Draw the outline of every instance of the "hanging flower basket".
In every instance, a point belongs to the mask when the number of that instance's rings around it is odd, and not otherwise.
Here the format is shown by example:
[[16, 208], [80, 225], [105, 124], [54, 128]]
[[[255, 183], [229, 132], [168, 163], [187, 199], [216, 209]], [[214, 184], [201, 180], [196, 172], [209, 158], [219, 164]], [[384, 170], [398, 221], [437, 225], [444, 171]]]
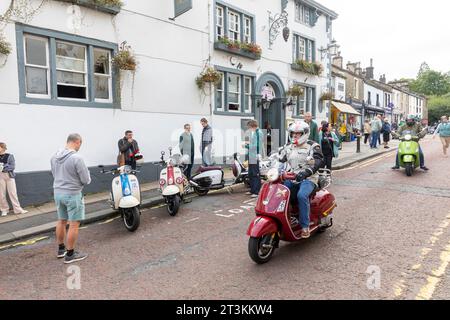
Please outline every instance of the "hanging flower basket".
[[298, 97], [304, 95], [304, 88], [301, 86], [297, 84], [295, 84], [291, 86], [286, 93], [287, 96], [296, 97]]
[[332, 100], [333, 98], [333, 94], [329, 92], [323, 92], [319, 100], [321, 102], [329, 100]]
[[296, 70], [302, 71], [307, 73], [319, 76], [323, 71], [323, 67], [321, 64], [313, 62], [306, 61], [298, 58], [292, 66], [293, 69]]
[[123, 1], [121, 0], [56, 0], [58, 1], [70, 3], [86, 7], [95, 10], [111, 14], [116, 15], [120, 12], [122, 7], [123, 7]]
[[221, 82], [222, 78], [222, 74], [213, 68], [211, 67], [207, 67], [196, 79], [196, 83], [199, 89], [203, 90], [206, 84], [217, 85]]
[[220, 50], [245, 57], [254, 60], [260, 60], [262, 53], [262, 48], [258, 44], [254, 43], [246, 43], [238, 41], [235, 41], [227, 37], [220, 37], [214, 44], [214, 48]]
[[4, 55], [7, 56], [11, 53], [12, 49], [11, 45], [4, 37], [0, 35], [0, 55]]
[[120, 51], [116, 54], [112, 60], [113, 63], [118, 69], [123, 70], [135, 71], [137, 67], [137, 62], [135, 57], [129, 45], [127, 45], [127, 42], [123, 42], [120, 47]]

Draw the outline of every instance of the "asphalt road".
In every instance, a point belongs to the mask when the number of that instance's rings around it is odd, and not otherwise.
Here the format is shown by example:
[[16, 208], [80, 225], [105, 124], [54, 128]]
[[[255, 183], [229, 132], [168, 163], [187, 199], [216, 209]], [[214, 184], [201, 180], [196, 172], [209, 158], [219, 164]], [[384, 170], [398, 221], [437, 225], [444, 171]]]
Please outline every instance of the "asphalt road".
[[[260, 266], [253, 263], [248, 255], [246, 230], [254, 215], [251, 200], [243, 194], [243, 187], [235, 187], [233, 192], [223, 191], [199, 198], [183, 206], [177, 218], [170, 217], [164, 207], [154, 208], [144, 211], [140, 228], [135, 234], [127, 233], [119, 219], [91, 225], [81, 231], [79, 249], [89, 254], [89, 258], [70, 269], [55, 257], [56, 250], [53, 234], [34, 243], [33, 239], [20, 245], [0, 251], [0, 299], [263, 299], [450, 299], [450, 178], [450, 158], [443, 158], [440, 142], [428, 139], [422, 144], [430, 172], [417, 171], [413, 177], [407, 178], [403, 171], [393, 172], [390, 168], [394, 163], [394, 154], [388, 154], [334, 174], [334, 183], [330, 190], [337, 197], [338, 207], [335, 211], [335, 225], [326, 232], [299, 243], [281, 245], [270, 263]], [[72, 280], [79, 270], [80, 282]]]

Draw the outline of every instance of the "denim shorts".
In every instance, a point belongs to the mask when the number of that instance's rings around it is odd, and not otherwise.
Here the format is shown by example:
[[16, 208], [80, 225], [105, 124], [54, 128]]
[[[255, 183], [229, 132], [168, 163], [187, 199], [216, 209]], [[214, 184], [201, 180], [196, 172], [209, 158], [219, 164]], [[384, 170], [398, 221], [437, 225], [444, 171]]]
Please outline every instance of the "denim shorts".
[[55, 200], [57, 211], [59, 221], [60, 220], [75, 222], [82, 221], [85, 219], [85, 211], [84, 198], [81, 192], [75, 195], [63, 194], [55, 194], [54, 198]]

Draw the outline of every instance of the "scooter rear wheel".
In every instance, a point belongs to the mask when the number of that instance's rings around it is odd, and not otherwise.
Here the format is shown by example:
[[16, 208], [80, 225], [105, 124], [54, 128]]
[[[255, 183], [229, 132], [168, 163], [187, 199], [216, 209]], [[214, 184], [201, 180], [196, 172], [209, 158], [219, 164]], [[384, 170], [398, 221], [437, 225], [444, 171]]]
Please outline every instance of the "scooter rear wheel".
[[[260, 238], [256, 238], [252, 237], [249, 240], [248, 248], [249, 254], [251, 258], [255, 263], [260, 264], [264, 264], [270, 261], [275, 251], [275, 243], [270, 243], [273, 235], [267, 235]], [[269, 245], [269, 247], [264, 247], [264, 245]]]
[[194, 190], [197, 195], [200, 196], [206, 196], [209, 192], [209, 190], [207, 189], [203, 189], [195, 188]]
[[135, 207], [134, 208], [124, 209], [123, 208], [122, 215], [123, 219], [126, 229], [131, 232], [135, 232], [138, 228], [140, 224], [140, 212], [139, 208]]

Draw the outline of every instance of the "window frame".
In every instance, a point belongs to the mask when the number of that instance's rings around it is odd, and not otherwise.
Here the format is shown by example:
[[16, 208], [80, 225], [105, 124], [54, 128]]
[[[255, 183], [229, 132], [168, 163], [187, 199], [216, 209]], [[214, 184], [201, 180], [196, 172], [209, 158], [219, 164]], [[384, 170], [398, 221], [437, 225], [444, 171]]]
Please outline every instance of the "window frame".
[[[94, 97], [93, 97], [96, 102], [105, 103], [111, 103], [113, 102], [112, 81], [113, 71], [112, 67], [111, 52], [105, 49], [101, 48], [94, 47], [93, 52], [95, 57], [95, 50], [107, 52], [109, 54], [108, 65], [109, 74], [108, 75], [96, 73], [95, 70], [95, 59], [94, 59], [93, 63], [94, 63], [93, 75], [94, 81], [93, 86], [94, 84]], [[104, 77], [108, 77], [108, 93], [109, 99], [104, 99], [96, 98], [96, 94], [95, 77], [97, 76]]]
[[[84, 37], [60, 31], [35, 27], [16, 22], [16, 38], [19, 86], [19, 102], [22, 104], [29, 104], [45, 106], [59, 106], [93, 108], [120, 109], [120, 101], [117, 97], [116, 93], [118, 89], [117, 85], [119, 74], [115, 68], [110, 68], [111, 78], [111, 101], [107, 102], [95, 100], [94, 76], [94, 48], [108, 50], [112, 58], [118, 51], [118, 44], [96, 39]], [[87, 86], [86, 92], [87, 100], [68, 98], [57, 98], [56, 46], [57, 41], [65, 42], [86, 47], [86, 62], [87, 66], [86, 70]], [[25, 37], [30, 36], [40, 38], [45, 38], [48, 43], [48, 60], [49, 68], [48, 75], [49, 95], [44, 97], [43, 95], [34, 96], [26, 93], [25, 56]]]
[[232, 5], [220, 0], [214, 0], [214, 26], [215, 24], [214, 33], [214, 39], [218, 42], [219, 38], [217, 27], [218, 25], [218, 17], [217, 13], [219, 9], [217, 8], [221, 8], [223, 13], [223, 35], [231, 39], [235, 39], [230, 36], [230, 18], [229, 20], [230, 13], [236, 15], [238, 19], [238, 37], [237, 41], [244, 42], [246, 37], [246, 28], [245, 23], [247, 20], [250, 21], [249, 32], [250, 30], [250, 35], [248, 36], [250, 43], [256, 43], [256, 38], [255, 15], [251, 13]]
[[[315, 116], [317, 112], [315, 112], [317, 105], [317, 87], [303, 83], [295, 82], [298, 85], [302, 86], [304, 89], [304, 94], [298, 98], [293, 113], [293, 118], [298, 119], [303, 118], [305, 113], [310, 112]], [[301, 108], [303, 111], [303, 113], [300, 113]], [[300, 106], [303, 105], [303, 107]]]
[[[220, 6], [216, 6], [215, 25], [216, 26], [215, 33], [215, 39], [218, 40], [223, 37], [224, 37], [226, 33], [225, 26], [225, 19], [226, 19], [225, 15], [225, 11], [224, 7]], [[219, 28], [221, 28], [222, 32], [223, 33], [219, 34]], [[222, 19], [221, 24], [219, 24], [219, 22], [220, 18]], [[219, 11], [221, 11], [221, 17], [219, 15]]]
[[[228, 10], [228, 17], [227, 15], [228, 23], [228, 27], [227, 34], [228, 38], [234, 41], [242, 41], [241, 17], [239, 13], [235, 12], [232, 10]], [[231, 16], [234, 16], [236, 20], [234, 23], [231, 23]], [[236, 28], [237, 29], [233, 29], [231, 28]], [[237, 37], [235, 40], [235, 36]]]
[[[293, 50], [294, 51], [293, 56], [293, 63], [300, 59], [308, 62], [312, 63], [316, 63], [316, 56], [315, 52], [316, 48], [316, 40], [313, 38], [308, 37], [298, 33], [294, 33]], [[300, 43], [304, 43], [304, 53], [303, 51], [304, 57], [300, 58]]]
[[[24, 34], [23, 37], [24, 70], [25, 78], [24, 77], [25, 85], [25, 95], [30, 98], [43, 99], [51, 99], [51, 86], [50, 71], [51, 67], [50, 60], [50, 46], [49, 41], [47, 38], [30, 34]], [[26, 72], [26, 67], [34, 68], [45, 69], [47, 77], [47, 94], [42, 94], [28, 93], [27, 87]], [[46, 65], [45, 67], [37, 65], [27, 63], [27, 59], [26, 42], [27, 38], [39, 40], [45, 40], [46, 46]]]
[[[256, 81], [256, 74], [249, 72], [237, 70], [216, 65], [215, 69], [223, 74], [223, 87], [222, 102], [223, 108], [218, 110], [217, 105], [217, 97], [216, 95], [218, 90], [216, 86], [214, 92], [214, 114], [218, 115], [235, 116], [243, 116], [250, 117], [255, 115], [254, 100], [254, 96]], [[230, 74], [234, 75], [239, 76], [239, 85], [240, 89], [239, 98], [239, 110], [229, 110], [229, 105], [228, 96], [229, 92], [228, 87], [229, 89], [228, 77]], [[246, 77], [247, 78], [251, 79], [251, 87], [250, 94], [246, 94], [245, 81]], [[250, 99], [250, 109], [245, 109], [245, 101], [246, 97]]]

